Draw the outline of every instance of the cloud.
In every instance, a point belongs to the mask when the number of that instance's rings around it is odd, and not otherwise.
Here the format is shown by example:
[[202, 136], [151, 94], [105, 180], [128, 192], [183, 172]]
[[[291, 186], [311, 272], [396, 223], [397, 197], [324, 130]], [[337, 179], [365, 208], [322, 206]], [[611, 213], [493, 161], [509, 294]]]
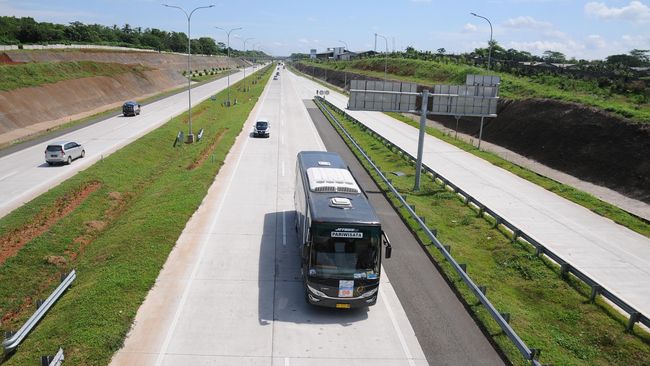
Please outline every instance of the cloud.
[[[60, 10], [62, 11], [52, 10], [34, 9], [29, 9], [25, 7], [19, 7], [12, 5], [8, 0], [0, 0], [0, 14], [18, 17], [31, 17], [38, 21], [54, 21], [67, 22], [75, 18], [94, 19], [99, 18], [98, 14], [90, 12], [78, 10]], [[28, 5], [34, 5], [29, 3], [28, 3]]]
[[550, 30], [545, 30], [542, 34], [547, 37], [551, 38], [560, 39], [567, 39], [569, 38], [567, 34], [561, 31], [552, 29]]
[[645, 35], [640, 35], [625, 35], [621, 36], [621, 42], [623, 47], [631, 49], [646, 49], [650, 48], [650, 35], [644, 34]]
[[650, 23], [650, 7], [647, 6], [639, 1], [631, 1], [629, 5], [619, 8], [613, 7], [609, 8], [606, 4], [598, 2], [590, 2], [586, 4], [584, 8], [587, 15], [593, 16], [599, 19], [608, 20], [617, 20], [630, 21], [638, 23]]
[[513, 41], [508, 44], [509, 48], [514, 48], [514, 49], [527, 51], [536, 54], [540, 54], [547, 50], [558, 51], [568, 55], [566, 56], [574, 55], [578, 52], [587, 48], [583, 45], [571, 40], [563, 42], [553, 41], [547, 41], [537, 41], [519, 42]]
[[504, 24], [504, 26], [509, 28], [524, 29], [538, 29], [551, 28], [553, 25], [549, 22], [539, 21], [530, 16], [518, 16], [520, 17], [508, 19]]
[[591, 49], [602, 49], [606, 47], [607, 45], [606, 41], [599, 35], [590, 35], [587, 37], [586, 44], [586, 48]]
[[463, 28], [463, 32], [465, 32], [470, 33], [468, 32], [473, 32], [477, 31], [477, 26], [471, 23], [466, 23], [464, 27]]

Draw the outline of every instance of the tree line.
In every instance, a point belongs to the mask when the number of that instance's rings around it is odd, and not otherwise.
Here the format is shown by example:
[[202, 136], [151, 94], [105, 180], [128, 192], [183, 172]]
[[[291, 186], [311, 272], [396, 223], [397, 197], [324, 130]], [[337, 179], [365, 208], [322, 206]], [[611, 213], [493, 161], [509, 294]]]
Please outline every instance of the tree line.
[[[0, 16], [0, 44], [9, 45], [34, 44], [92, 44], [131, 47], [186, 53], [188, 44], [188, 36], [182, 32], [170, 32], [154, 28], [148, 28], [134, 27], [128, 24], [118, 27], [117, 25], [107, 26], [96, 24], [85, 24], [81, 22], [72, 22], [67, 25], [36, 21], [30, 17], [20, 17]], [[206, 36], [191, 40], [191, 53], [195, 54], [218, 55], [226, 55], [228, 50], [224, 42], [217, 42], [212, 38]], [[231, 48], [231, 55], [237, 56], [256, 57], [266, 56], [260, 51], [250, 51], [242, 52]]]

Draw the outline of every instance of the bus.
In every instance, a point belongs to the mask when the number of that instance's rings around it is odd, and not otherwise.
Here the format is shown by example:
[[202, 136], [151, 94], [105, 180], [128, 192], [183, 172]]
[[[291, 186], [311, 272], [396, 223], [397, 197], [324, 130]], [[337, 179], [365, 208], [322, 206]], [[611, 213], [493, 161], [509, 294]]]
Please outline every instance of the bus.
[[378, 296], [381, 267], [382, 250], [385, 246], [385, 258], [391, 257], [392, 247], [373, 208], [342, 158], [337, 153], [318, 151], [302, 151], [297, 154], [295, 194], [294, 198], [296, 215], [295, 223], [300, 250], [301, 266], [306, 302], [313, 305], [345, 309], [371, 306], [375, 304]]

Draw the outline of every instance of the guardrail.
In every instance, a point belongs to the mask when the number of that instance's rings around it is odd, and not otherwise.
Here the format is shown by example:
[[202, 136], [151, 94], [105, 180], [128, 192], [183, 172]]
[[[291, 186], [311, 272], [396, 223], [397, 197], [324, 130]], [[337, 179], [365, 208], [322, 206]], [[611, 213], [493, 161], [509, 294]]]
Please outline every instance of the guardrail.
[[[642, 313], [606, 288], [563, 259], [558, 255], [529, 235], [521, 230], [509, 221], [476, 199], [449, 180], [429, 167], [423, 164], [423, 169], [432, 176], [434, 180], [438, 179], [453, 190], [456, 193], [463, 196], [466, 204], [472, 204], [478, 208], [480, 216], [486, 213], [496, 221], [495, 226], [502, 225], [512, 232], [512, 241], [522, 239], [534, 247], [537, 255], [544, 255], [551, 259], [559, 265], [562, 276], [565, 276], [570, 273], [592, 288], [589, 300], [593, 302], [598, 295], [602, 296], [617, 306], [629, 315], [626, 331], [631, 332], [635, 323], [639, 322], [647, 327], [650, 327], [650, 318]], [[415, 157], [351, 116], [325, 99], [321, 99], [331, 108], [344, 115], [354, 123], [361, 125], [367, 130], [382, 140], [383, 142], [400, 151], [401, 154], [408, 156], [410, 160], [415, 162]]]
[[60, 366], [63, 362], [65, 360], [64, 353], [62, 348], [59, 348], [58, 352], [53, 356], [43, 356], [41, 359], [41, 366]]
[[8, 354], [15, 350], [22, 341], [36, 325], [45, 315], [47, 312], [69, 287], [76, 277], [76, 271], [72, 270], [48, 298], [40, 305], [36, 311], [17, 332], [13, 334], [3, 341], [4, 354]]
[[537, 366], [541, 365], [536, 358], [541, 351], [529, 348], [510, 326], [504, 316], [496, 309], [485, 295], [483, 290], [477, 285], [473, 281], [465, 271], [464, 266], [456, 262], [446, 247], [439, 241], [413, 209], [393, 186], [389, 180], [385, 175], [374, 163], [366, 153], [356, 142], [343, 126], [339, 122], [321, 103], [325, 102], [328, 106], [349, 117], [352, 118], [343, 112], [338, 108], [320, 97], [316, 97], [316, 101], [319, 105], [337, 125], [339, 128], [368, 162], [412, 217], [420, 226], [428, 237], [454, 269], [471, 291], [485, 307], [502, 330], [517, 348], [525, 359], [531, 361], [531, 364]]

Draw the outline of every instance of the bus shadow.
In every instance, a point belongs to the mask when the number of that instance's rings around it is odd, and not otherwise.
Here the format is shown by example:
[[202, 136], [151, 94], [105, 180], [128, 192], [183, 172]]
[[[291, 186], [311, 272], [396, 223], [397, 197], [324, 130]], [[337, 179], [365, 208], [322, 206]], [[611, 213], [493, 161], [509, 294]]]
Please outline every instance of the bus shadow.
[[[306, 303], [303, 281], [301, 275], [299, 249], [294, 221], [296, 213], [292, 210], [268, 213], [264, 217], [264, 228], [260, 248], [258, 285], [259, 289], [258, 320], [261, 325], [269, 325], [272, 321], [302, 324], [338, 324], [342, 326], [348, 326], [368, 318], [368, 308], [350, 309], [337, 309], [314, 306]], [[263, 270], [270, 267], [274, 270]]]

